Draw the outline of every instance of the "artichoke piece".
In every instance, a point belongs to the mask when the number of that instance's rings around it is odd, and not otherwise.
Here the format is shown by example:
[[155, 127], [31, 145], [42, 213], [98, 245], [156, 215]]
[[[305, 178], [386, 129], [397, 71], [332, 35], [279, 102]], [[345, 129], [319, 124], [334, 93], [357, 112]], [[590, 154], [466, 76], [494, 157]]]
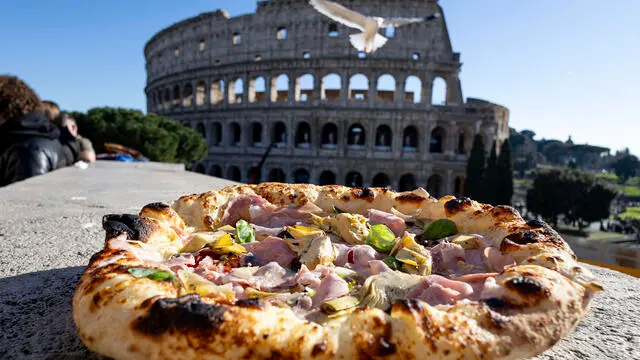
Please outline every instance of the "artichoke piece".
[[350, 244], [363, 244], [369, 233], [369, 228], [367, 224], [368, 219], [361, 215], [348, 213], [341, 213], [328, 217], [319, 217], [312, 214], [312, 218], [315, 224], [325, 231], [335, 233], [341, 236], [344, 241]]
[[232, 232], [232, 233], [236, 231], [236, 229], [232, 226], [228, 225], [224, 225], [224, 226], [218, 228], [217, 231]]
[[375, 307], [384, 310], [389, 309], [395, 300], [405, 298], [411, 292], [414, 287], [420, 283], [422, 277], [418, 275], [407, 274], [400, 272], [395, 271], [391, 272], [383, 272], [377, 275], [371, 276], [365, 281], [360, 292], [361, 301], [364, 306]]
[[316, 237], [322, 235], [324, 235], [324, 231], [317, 227], [312, 227], [296, 225], [292, 226], [286, 227], [286, 231], [296, 240], [302, 240]]
[[334, 248], [329, 236], [324, 235], [313, 238], [310, 243], [306, 251], [300, 258], [300, 263], [305, 264], [311, 271], [319, 264], [328, 266], [332, 265], [337, 256], [337, 252]]
[[465, 235], [459, 235], [452, 239], [451, 242], [452, 243], [460, 245], [464, 250], [478, 249], [480, 248], [480, 244], [477, 238], [473, 236]]
[[195, 293], [205, 297], [209, 297], [220, 298], [231, 301], [235, 299], [235, 294], [229, 285], [219, 286], [194, 273], [180, 269], [177, 273], [178, 277], [184, 286], [184, 293], [181, 293], [181, 296], [186, 294]]
[[252, 299], [257, 298], [263, 298], [280, 295], [282, 295], [278, 293], [266, 292], [260, 291], [256, 289], [249, 287], [245, 289], [245, 292], [248, 297]]
[[353, 296], [346, 296], [327, 301], [322, 304], [321, 308], [325, 313], [329, 314], [333, 314], [349, 309], [357, 307], [360, 303], [359, 299]]
[[431, 256], [429, 252], [420, 253], [412, 249], [408, 248], [402, 248], [395, 257], [399, 262], [403, 263], [402, 270], [403, 270], [409, 273], [425, 276], [431, 274], [432, 268], [432, 260]]
[[206, 246], [219, 240], [225, 233], [221, 231], [216, 232], [203, 232], [194, 234], [191, 241], [184, 246], [179, 252], [186, 253], [191, 253], [196, 252], [200, 250]]
[[239, 244], [235, 244], [231, 238], [230, 234], [223, 234], [214, 245], [209, 244], [208, 246], [217, 254], [226, 254], [230, 253], [237, 254], [241, 254], [247, 252], [245, 248]]

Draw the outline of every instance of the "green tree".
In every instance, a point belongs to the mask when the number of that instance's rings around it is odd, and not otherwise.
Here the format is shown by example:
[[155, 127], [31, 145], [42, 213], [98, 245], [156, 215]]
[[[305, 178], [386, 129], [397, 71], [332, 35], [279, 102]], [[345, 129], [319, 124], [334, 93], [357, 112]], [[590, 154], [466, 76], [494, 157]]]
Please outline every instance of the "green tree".
[[487, 166], [483, 178], [483, 184], [484, 188], [482, 196], [476, 200], [491, 204], [496, 204], [497, 199], [498, 187], [498, 159], [497, 154], [496, 143], [494, 140], [492, 147], [489, 158], [487, 161]]
[[497, 189], [495, 197], [495, 204], [502, 205], [507, 205], [511, 204], [511, 200], [513, 193], [513, 173], [512, 164], [511, 147], [508, 139], [502, 143], [499, 157], [497, 163]]
[[471, 198], [476, 199], [481, 199], [484, 191], [482, 184], [485, 165], [485, 154], [484, 145], [482, 137], [478, 134], [474, 138], [473, 144], [466, 167], [466, 177], [464, 189], [464, 195]]
[[627, 180], [635, 175], [640, 163], [637, 157], [629, 154], [630, 155], [625, 155], [613, 163], [612, 167], [620, 182], [622, 184], [626, 183]]
[[207, 154], [207, 146], [205, 138], [194, 130], [183, 125], [176, 121], [153, 114], [144, 115], [141, 111], [128, 109], [103, 107], [91, 109], [86, 113], [73, 112], [72, 116], [76, 119], [80, 133], [93, 142], [96, 152], [105, 152], [104, 143], [109, 142], [117, 143], [138, 150], [152, 161], [177, 162], [190, 166], [195, 162], [202, 160]]
[[572, 222], [577, 222], [579, 227], [583, 228], [590, 223], [608, 218], [611, 201], [617, 196], [616, 192], [598, 181], [593, 175], [570, 169], [552, 169], [539, 173], [534, 180], [532, 188], [527, 192], [527, 206], [530, 211], [541, 216], [557, 227], [558, 216], [563, 215], [565, 220]]

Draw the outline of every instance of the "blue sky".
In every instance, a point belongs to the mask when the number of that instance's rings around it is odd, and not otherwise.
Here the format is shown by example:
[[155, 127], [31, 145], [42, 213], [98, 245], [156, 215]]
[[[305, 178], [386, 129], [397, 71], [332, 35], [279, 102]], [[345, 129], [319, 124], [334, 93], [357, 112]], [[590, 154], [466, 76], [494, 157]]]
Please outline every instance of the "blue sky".
[[[463, 67], [461, 77], [464, 96], [487, 99], [508, 106], [511, 111], [511, 127], [533, 129], [539, 137], [565, 139], [571, 134], [575, 142], [603, 145], [616, 149], [628, 147], [636, 154], [640, 154], [640, 90], [640, 0], [441, 0], [455, 51], [462, 52]], [[145, 81], [143, 45], [155, 32], [181, 19], [219, 8], [226, 8], [232, 16], [254, 11], [254, 0], [217, 1], [123, 0], [96, 1], [64, 0], [3, 1], [0, 14], [0, 73], [16, 74], [27, 80], [44, 99], [54, 99], [67, 109], [80, 110], [106, 105], [145, 109], [144, 89]]]

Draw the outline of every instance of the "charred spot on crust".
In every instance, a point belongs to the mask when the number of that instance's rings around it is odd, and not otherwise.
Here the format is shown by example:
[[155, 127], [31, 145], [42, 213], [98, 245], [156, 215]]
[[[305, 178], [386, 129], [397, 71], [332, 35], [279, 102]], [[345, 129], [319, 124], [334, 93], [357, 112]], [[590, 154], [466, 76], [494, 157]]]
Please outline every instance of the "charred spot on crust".
[[133, 328], [141, 333], [153, 336], [158, 336], [163, 334], [168, 331], [211, 333], [212, 330], [220, 326], [224, 321], [225, 307], [216, 304], [214, 305], [202, 302], [199, 296], [195, 294], [192, 294], [177, 298], [162, 298], [154, 302], [145, 316], [140, 317], [134, 321]]
[[245, 299], [239, 300], [234, 304], [239, 307], [250, 308], [254, 308], [259, 309], [263, 307], [264, 306], [264, 302], [259, 298], [255, 298], [251, 299]]
[[507, 288], [524, 296], [528, 296], [539, 295], [543, 294], [543, 288], [541, 284], [537, 281], [533, 279], [525, 277], [516, 277], [506, 281], [505, 285]]
[[106, 231], [107, 238], [115, 237], [121, 234], [126, 234], [128, 240], [139, 240], [145, 242], [156, 229], [156, 225], [152, 222], [145, 218], [137, 215], [125, 214], [120, 215], [118, 214], [114, 214], [110, 215], [105, 215], [102, 220], [103, 229]]
[[548, 227], [547, 223], [543, 221], [535, 219], [534, 220], [530, 220], [526, 223], [529, 227], [534, 228], [544, 228]]
[[509, 235], [505, 238], [517, 244], [522, 245], [541, 242], [544, 238], [544, 236], [535, 231], [527, 230], [528, 231], [523, 231], [515, 233]]
[[354, 189], [353, 193], [356, 198], [359, 199], [365, 200], [369, 202], [373, 201], [375, 199], [375, 195], [373, 191], [369, 188], [367, 187], [366, 187], [358, 189]]
[[421, 203], [427, 199], [423, 197], [415, 194], [406, 194], [404, 195], [400, 195], [395, 198], [398, 202], [403, 203], [413, 203], [417, 204]]
[[499, 205], [493, 207], [491, 211], [492, 214], [497, 220], [502, 221], [512, 220], [521, 217], [519, 213], [515, 208], [508, 206], [503, 205]]
[[143, 211], [148, 210], [160, 212], [170, 209], [172, 208], [169, 204], [161, 202], [156, 202], [154, 203], [150, 203], [143, 207]]
[[327, 350], [326, 341], [326, 340], [321, 343], [318, 343], [313, 346], [312, 350], [311, 355], [315, 357], [316, 356], [320, 355], [325, 354]]
[[509, 308], [509, 304], [505, 301], [501, 299], [497, 298], [490, 298], [483, 300], [483, 301], [490, 309], [498, 311], [503, 310], [507, 308]]
[[444, 205], [447, 217], [450, 217], [464, 211], [469, 207], [473, 206], [473, 201], [469, 198], [465, 197], [463, 198], [458, 198], [447, 201]]

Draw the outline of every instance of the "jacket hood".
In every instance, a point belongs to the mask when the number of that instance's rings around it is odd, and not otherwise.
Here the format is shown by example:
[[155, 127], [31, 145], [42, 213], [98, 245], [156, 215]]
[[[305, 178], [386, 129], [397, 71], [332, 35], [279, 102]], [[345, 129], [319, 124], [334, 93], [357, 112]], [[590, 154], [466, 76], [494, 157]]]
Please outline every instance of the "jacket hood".
[[58, 127], [49, 120], [43, 112], [33, 112], [28, 114], [10, 119], [0, 126], [0, 153], [2, 152], [12, 144], [24, 141], [26, 139], [36, 137], [51, 139], [58, 139], [60, 136], [60, 131]]

